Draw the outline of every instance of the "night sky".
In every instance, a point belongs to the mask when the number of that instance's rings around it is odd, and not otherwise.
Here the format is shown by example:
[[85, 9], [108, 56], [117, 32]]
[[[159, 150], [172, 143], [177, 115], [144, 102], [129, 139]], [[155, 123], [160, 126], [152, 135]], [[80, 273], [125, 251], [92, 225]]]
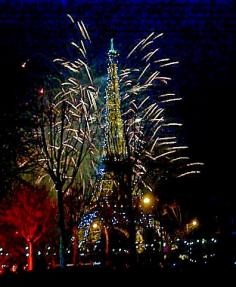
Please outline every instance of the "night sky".
[[190, 146], [190, 154], [193, 160], [205, 162], [205, 166], [201, 175], [193, 179], [186, 180], [183, 196], [192, 209], [192, 214], [199, 214], [204, 217], [214, 220], [215, 216], [221, 216], [227, 223], [236, 212], [234, 187], [229, 188], [230, 174], [229, 160], [231, 156], [232, 136], [234, 129], [229, 129], [230, 115], [227, 111], [234, 95], [235, 81], [235, 59], [236, 5], [234, 0], [204, 0], [183, 1], [177, 0], [141, 1], [93, 1], [89, 0], [71, 1], [40, 0], [34, 1], [0, 0], [0, 23], [1, 103], [1, 138], [5, 138], [8, 128], [14, 127], [14, 113], [18, 110], [18, 105], [28, 99], [29, 76], [25, 76], [20, 66], [22, 62], [31, 59], [36, 63], [32, 71], [31, 79], [39, 79], [48, 69], [49, 59], [65, 56], [72, 59], [74, 54], [69, 48], [69, 42], [76, 38], [77, 33], [66, 16], [68, 12], [76, 19], [82, 19], [87, 26], [94, 44], [91, 54], [96, 60], [102, 74], [106, 74], [105, 54], [108, 48], [110, 38], [114, 36], [116, 48], [120, 51], [121, 57], [127, 54], [127, 50], [144, 36], [153, 31], [165, 33], [159, 44], [161, 55], [181, 62], [174, 70], [173, 86], [177, 94], [183, 97], [183, 101], [174, 108], [180, 122], [184, 122], [183, 135], [184, 142]]

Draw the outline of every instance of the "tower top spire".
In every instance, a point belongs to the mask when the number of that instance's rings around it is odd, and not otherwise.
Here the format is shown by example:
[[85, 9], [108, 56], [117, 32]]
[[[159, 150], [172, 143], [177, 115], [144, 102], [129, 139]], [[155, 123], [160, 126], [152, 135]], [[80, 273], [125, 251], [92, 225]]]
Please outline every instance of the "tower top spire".
[[110, 43], [110, 51], [115, 51], [114, 48], [114, 42], [113, 38], [111, 38]]
[[110, 40], [110, 48], [108, 52], [108, 54], [110, 58], [110, 60], [114, 60], [115, 57], [119, 55], [118, 54], [117, 50], [114, 49], [114, 40], [112, 37]]
[[117, 62], [118, 52], [114, 48], [114, 41], [111, 37], [110, 44], [110, 48], [108, 52], [108, 56], [109, 60], [108, 65], [108, 83], [106, 91], [106, 104], [107, 114], [106, 118], [107, 124], [107, 130], [106, 139], [107, 153], [108, 157], [115, 159], [113, 160], [123, 159], [125, 155], [125, 145], [123, 131], [123, 123], [121, 115], [119, 87], [118, 66], [118, 60]]

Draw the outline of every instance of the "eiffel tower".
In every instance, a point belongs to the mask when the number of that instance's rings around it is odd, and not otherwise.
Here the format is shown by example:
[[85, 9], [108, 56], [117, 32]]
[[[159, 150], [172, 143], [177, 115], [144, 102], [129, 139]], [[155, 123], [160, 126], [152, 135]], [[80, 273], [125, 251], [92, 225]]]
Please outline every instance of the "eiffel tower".
[[[111, 251], [111, 246], [116, 249], [123, 250], [131, 259], [136, 253], [135, 244], [135, 231], [134, 218], [132, 212], [132, 197], [131, 188], [129, 184], [131, 182], [130, 171], [130, 167], [126, 145], [121, 112], [121, 103], [119, 87], [118, 64], [118, 52], [114, 48], [113, 38], [111, 39], [110, 46], [108, 53], [107, 84], [105, 92], [105, 108], [104, 119], [105, 123], [104, 132], [104, 136], [101, 140], [103, 143], [103, 153], [98, 170], [97, 181], [95, 185], [93, 194], [89, 209], [89, 213], [94, 215], [91, 216], [89, 228], [96, 234], [100, 233], [105, 239], [105, 255], [107, 263], [114, 254]], [[116, 240], [119, 236], [120, 240]]]
[[99, 168], [99, 172], [100, 180], [96, 187], [95, 194], [96, 200], [101, 201], [106, 201], [106, 203], [110, 205], [112, 200], [113, 202], [119, 201], [123, 197], [124, 201], [124, 190], [122, 190], [122, 178], [123, 176], [121, 170], [126, 160], [127, 155], [123, 127], [123, 123], [121, 114], [118, 70], [118, 52], [114, 48], [113, 38], [111, 39], [110, 48], [108, 52], [108, 74], [107, 85], [105, 93], [105, 117], [104, 140], [104, 150], [102, 158], [102, 163]]
[[114, 48], [113, 39], [111, 39], [111, 44], [110, 49], [108, 53], [109, 64], [108, 65], [108, 82], [106, 92], [106, 114], [107, 130], [105, 131], [106, 149], [106, 155], [108, 159], [116, 162], [124, 160], [126, 153], [124, 137], [123, 130], [123, 123], [121, 115], [120, 104], [119, 84], [118, 69], [118, 61], [117, 63], [118, 52]]

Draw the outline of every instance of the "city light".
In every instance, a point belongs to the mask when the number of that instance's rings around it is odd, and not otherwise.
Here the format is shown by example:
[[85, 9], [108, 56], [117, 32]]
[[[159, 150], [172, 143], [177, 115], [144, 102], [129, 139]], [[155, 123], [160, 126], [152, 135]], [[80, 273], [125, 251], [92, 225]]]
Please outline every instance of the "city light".
[[189, 233], [193, 231], [195, 229], [199, 227], [199, 223], [198, 219], [194, 218], [196, 219], [191, 220], [189, 224], [188, 222], [186, 225], [186, 229], [187, 233]]
[[143, 202], [145, 205], [149, 205], [151, 202], [151, 201], [150, 197], [147, 197], [147, 196], [143, 198]]
[[94, 222], [92, 225], [93, 230], [94, 229], [98, 229], [99, 226], [97, 222]]
[[192, 225], [196, 227], [198, 225], [198, 221], [197, 220], [193, 220], [192, 223]]

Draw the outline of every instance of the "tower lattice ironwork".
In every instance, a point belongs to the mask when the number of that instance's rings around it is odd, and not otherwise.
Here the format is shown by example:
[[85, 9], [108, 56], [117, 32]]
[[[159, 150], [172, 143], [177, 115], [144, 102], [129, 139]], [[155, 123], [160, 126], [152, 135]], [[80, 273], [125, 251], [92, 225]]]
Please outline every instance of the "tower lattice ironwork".
[[122, 178], [120, 170], [126, 158], [126, 146], [124, 137], [123, 124], [121, 113], [121, 104], [119, 88], [118, 63], [118, 52], [114, 48], [113, 39], [111, 39], [110, 48], [108, 52], [108, 64], [107, 73], [108, 71], [107, 85], [105, 93], [105, 118], [104, 139], [105, 145], [101, 164], [99, 168], [99, 180], [95, 190], [95, 197], [97, 201], [106, 201], [110, 205], [112, 197], [116, 201], [122, 198]]
[[118, 61], [117, 63], [118, 52], [114, 49], [113, 40], [111, 38], [111, 45], [108, 54], [109, 63], [108, 64], [108, 82], [106, 90], [106, 126], [105, 137], [106, 145], [105, 150], [107, 159], [111, 160], [116, 161], [124, 160], [126, 153], [123, 128], [123, 123], [121, 115], [120, 104], [119, 84], [118, 69]]

